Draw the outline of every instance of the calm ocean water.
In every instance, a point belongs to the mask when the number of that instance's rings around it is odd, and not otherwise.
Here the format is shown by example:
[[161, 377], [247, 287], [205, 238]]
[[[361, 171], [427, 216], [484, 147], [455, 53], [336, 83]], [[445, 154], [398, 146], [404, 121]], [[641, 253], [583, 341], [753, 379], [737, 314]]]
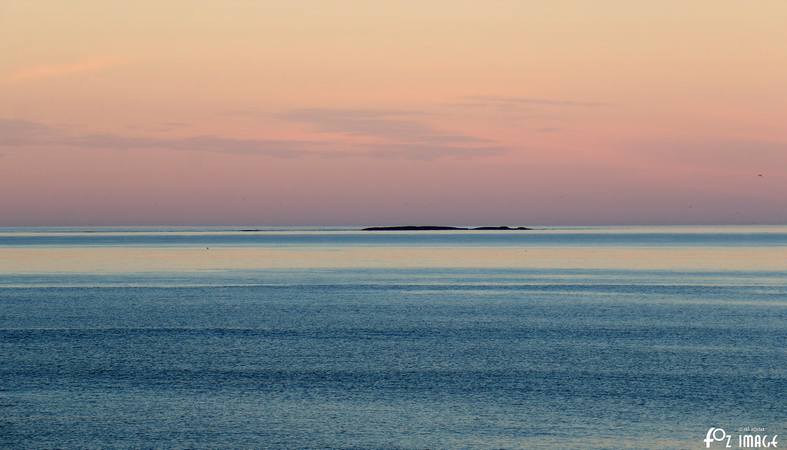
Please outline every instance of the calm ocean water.
[[787, 227], [632, 227], [628, 228], [574, 228], [520, 232], [359, 232], [346, 229], [265, 229], [245, 233], [236, 228], [184, 228], [0, 229], [0, 448], [701, 448], [709, 426], [733, 431], [753, 426], [787, 437]]

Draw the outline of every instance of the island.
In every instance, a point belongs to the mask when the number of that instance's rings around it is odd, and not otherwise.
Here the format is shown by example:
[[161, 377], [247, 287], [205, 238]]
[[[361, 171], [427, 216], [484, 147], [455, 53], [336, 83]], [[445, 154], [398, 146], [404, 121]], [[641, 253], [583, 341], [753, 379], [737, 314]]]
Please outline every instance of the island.
[[380, 226], [363, 228], [362, 231], [442, 231], [461, 230], [496, 231], [501, 230], [505, 231], [526, 230], [533, 230], [530, 228], [521, 226], [517, 227], [501, 226], [464, 227], [444, 226], [418, 226], [409, 225], [405, 226]]

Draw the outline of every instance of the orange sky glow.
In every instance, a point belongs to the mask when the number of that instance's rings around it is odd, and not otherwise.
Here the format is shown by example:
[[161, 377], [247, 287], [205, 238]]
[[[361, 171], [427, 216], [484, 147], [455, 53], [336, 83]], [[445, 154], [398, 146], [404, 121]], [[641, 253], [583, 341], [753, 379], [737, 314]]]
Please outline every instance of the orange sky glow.
[[638, 2], [619, 0], [486, 1], [436, 0], [376, 2], [343, 0], [207, 1], [181, 0], [128, 2], [95, 0], [37, 2], [6, 0], [0, 6], [0, 226], [45, 225], [144, 225], [257, 224], [261, 225], [468, 224], [598, 225], [602, 224], [787, 224], [787, 2], [780, 0], [745, 1], [717, 0]]

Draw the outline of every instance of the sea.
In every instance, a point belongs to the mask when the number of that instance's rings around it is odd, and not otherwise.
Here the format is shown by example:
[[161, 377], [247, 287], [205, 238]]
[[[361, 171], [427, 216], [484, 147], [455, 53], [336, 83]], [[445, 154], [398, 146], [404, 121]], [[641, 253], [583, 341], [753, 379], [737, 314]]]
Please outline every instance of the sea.
[[668, 226], [660, 227], [546, 227], [529, 231], [361, 231], [356, 227], [148, 227], [0, 228], [0, 449], [46, 448], [503, 449], [675, 449], [726, 448], [721, 431], [732, 437], [729, 448], [740, 448], [737, 435], [758, 435], [768, 443], [777, 434], [778, 448], [787, 447], [787, 226]]

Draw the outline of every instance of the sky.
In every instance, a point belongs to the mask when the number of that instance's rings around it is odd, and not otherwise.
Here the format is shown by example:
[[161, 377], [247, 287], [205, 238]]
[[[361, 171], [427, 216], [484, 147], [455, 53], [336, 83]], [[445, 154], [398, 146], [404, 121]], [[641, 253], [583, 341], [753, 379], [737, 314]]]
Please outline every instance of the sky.
[[458, 225], [787, 224], [787, 0], [676, 0], [644, 1], [616, 0], [397, 0], [227, 0], [116, 0], [0, 0], [0, 226], [177, 225], [326, 225], [431, 224]]

